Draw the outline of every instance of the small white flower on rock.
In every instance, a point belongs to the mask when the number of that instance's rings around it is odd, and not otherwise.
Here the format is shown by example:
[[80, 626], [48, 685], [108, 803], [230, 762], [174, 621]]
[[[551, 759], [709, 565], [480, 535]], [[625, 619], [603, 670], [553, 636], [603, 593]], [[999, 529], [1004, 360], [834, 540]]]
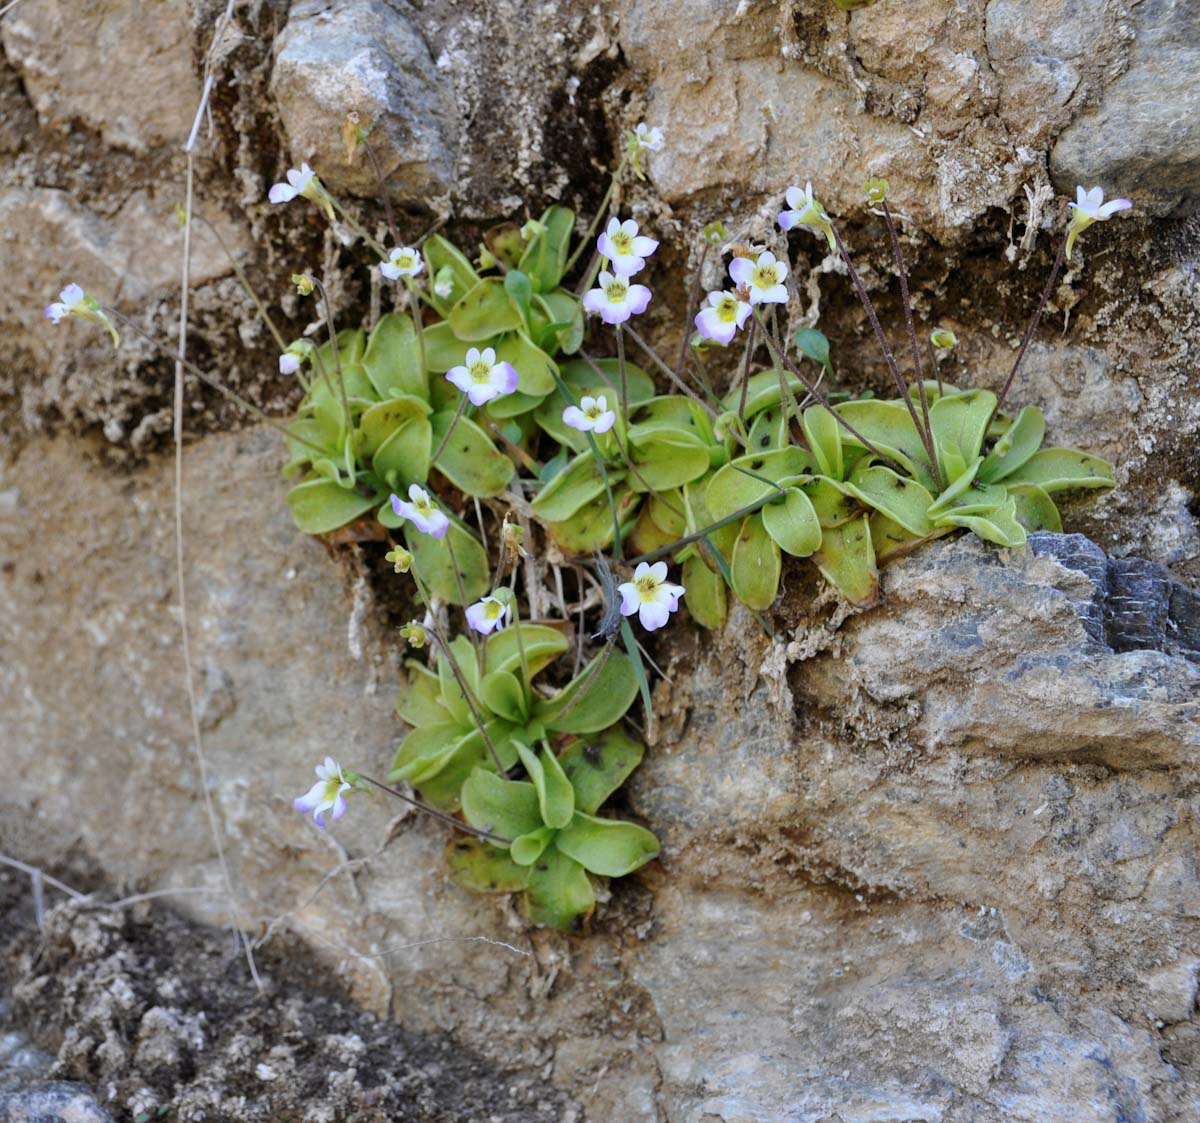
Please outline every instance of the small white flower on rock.
[[671, 613], [677, 609], [679, 599], [685, 592], [684, 587], [666, 581], [668, 569], [666, 562], [660, 561], [652, 565], [645, 562], [639, 563], [635, 571], [633, 581], [620, 584], [618, 590], [622, 599], [620, 610], [625, 617], [637, 613], [643, 627], [648, 631], [654, 631], [666, 624]]
[[1098, 185], [1087, 192], [1081, 185], [1077, 187], [1077, 202], [1068, 204], [1073, 213], [1069, 224], [1065, 258], [1070, 260], [1074, 243], [1078, 235], [1097, 221], [1105, 221], [1120, 211], [1131, 209], [1133, 204], [1129, 199], [1121, 198], [1104, 203], [1104, 191]]
[[735, 257], [729, 268], [729, 275], [739, 287], [745, 289], [750, 304], [771, 303], [787, 304], [788, 296], [784, 281], [788, 272], [788, 263], [776, 259], [771, 251], [764, 251], [754, 260], [743, 257]]
[[119, 336], [107, 315], [100, 307], [96, 300], [86, 294], [82, 287], [74, 283], [70, 283], [59, 293], [59, 300], [48, 305], [44, 311], [44, 316], [56, 325], [69, 316], [73, 315], [92, 323], [100, 324], [109, 332], [115, 347], [119, 346]]
[[345, 812], [347, 806], [345, 795], [353, 786], [338, 763], [331, 757], [327, 756], [323, 764], [316, 766], [315, 770], [318, 780], [306, 794], [294, 800], [294, 808], [303, 813], [312, 813], [317, 826], [321, 829], [326, 829], [322, 816], [327, 811], [331, 811], [332, 820], [340, 819]]
[[319, 179], [307, 163], [302, 163], [300, 169], [289, 169], [286, 174], [286, 182], [276, 183], [270, 189], [268, 197], [270, 202], [274, 204], [285, 203], [302, 196], [322, 207], [330, 219], [334, 218], [331, 200]]
[[658, 151], [664, 146], [664, 134], [662, 129], [658, 127], [651, 128], [647, 126], [645, 122], [641, 122], [636, 127], [632, 135], [633, 140], [639, 149], [651, 151]]
[[598, 397], [584, 396], [578, 406], [569, 406], [563, 411], [562, 418], [565, 424], [578, 431], [591, 431], [602, 434], [613, 428], [616, 418], [616, 411], [608, 409], [605, 395], [599, 395]]
[[703, 308], [696, 316], [694, 321], [698, 332], [702, 338], [725, 344], [730, 343], [737, 331], [743, 327], [752, 310], [750, 303], [740, 300], [735, 292], [714, 291], [709, 293], [707, 299], [708, 307]]
[[822, 203], [813, 197], [812, 185], [809, 181], [803, 190], [794, 185], [787, 188], [786, 199], [789, 209], [779, 213], [778, 222], [781, 228], [786, 231], [802, 225], [814, 233], [825, 235], [832, 252], [837, 252], [837, 244], [833, 233], [831, 221]]
[[587, 311], [601, 316], [605, 323], [618, 324], [627, 321], [632, 315], [644, 312], [651, 298], [651, 290], [645, 286], [631, 283], [627, 277], [615, 276], [607, 271], [601, 271], [598, 278], [598, 287], [585, 293], [582, 303]]
[[300, 356], [291, 352], [284, 352], [279, 357], [279, 373], [286, 375], [295, 374], [301, 367], [302, 361]]
[[380, 265], [381, 273], [389, 279], [395, 281], [403, 276], [414, 277], [424, 269], [424, 263], [420, 251], [412, 247], [400, 247], [391, 250], [387, 260]]
[[639, 225], [632, 219], [622, 222], [614, 216], [610, 220], [604, 233], [598, 239], [598, 250], [610, 262], [612, 272], [620, 277], [628, 277], [640, 271], [645, 265], [645, 259], [658, 248], [659, 242], [648, 237], [639, 235]]
[[446, 379], [466, 394], [473, 405], [480, 406], [516, 390], [519, 379], [517, 370], [506, 361], [497, 362], [494, 348], [488, 347], [481, 352], [477, 347], [469, 349], [465, 358], [465, 364], [454, 367], [446, 373]]
[[449, 519], [436, 505], [427, 492], [416, 484], [411, 484], [408, 490], [409, 501], [404, 501], [394, 493], [389, 498], [395, 515], [412, 522], [420, 532], [438, 539], [445, 537], [449, 527]]
[[511, 615], [511, 606], [495, 596], [487, 596], [466, 609], [466, 617], [469, 625], [476, 631], [485, 635], [489, 634], [494, 630], [501, 630]]

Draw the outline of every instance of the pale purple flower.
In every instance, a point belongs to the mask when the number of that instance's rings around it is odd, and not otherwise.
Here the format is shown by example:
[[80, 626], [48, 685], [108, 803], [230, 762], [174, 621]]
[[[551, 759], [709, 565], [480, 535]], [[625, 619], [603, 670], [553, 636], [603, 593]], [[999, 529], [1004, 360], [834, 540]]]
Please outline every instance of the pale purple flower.
[[644, 312], [651, 298], [651, 289], [639, 284], [631, 284], [627, 277], [615, 276], [607, 271], [601, 271], [598, 278], [599, 287], [588, 291], [583, 298], [583, 306], [589, 312], [600, 315], [606, 324], [618, 324], [627, 321], [632, 315]]
[[380, 265], [380, 271], [387, 278], [394, 281], [403, 276], [414, 277], [424, 269], [424, 262], [420, 251], [412, 247], [399, 247], [391, 250], [386, 261]]
[[635, 571], [633, 581], [620, 584], [618, 588], [622, 601], [620, 608], [622, 615], [629, 616], [637, 613], [643, 627], [648, 631], [654, 631], [666, 624], [671, 613], [677, 609], [679, 599], [685, 592], [684, 587], [666, 581], [668, 569], [666, 562], [660, 561], [651, 565], [645, 562], [639, 563]]
[[803, 190], [794, 185], [787, 189], [786, 198], [789, 209], [781, 212], [778, 216], [778, 222], [781, 228], [786, 231], [802, 225], [814, 233], [825, 235], [832, 252], [838, 252], [831, 221], [822, 203], [813, 197], [811, 180]]
[[286, 174], [287, 182], [274, 184], [269, 191], [269, 201], [274, 204], [288, 202], [299, 196], [304, 196], [319, 202], [317, 196], [321, 189], [319, 180], [307, 163], [302, 163], [300, 169], [289, 169]]
[[771, 251], [764, 251], [754, 260], [743, 257], [735, 257], [729, 266], [729, 274], [740, 289], [745, 288], [750, 305], [764, 303], [787, 303], [788, 295], [784, 281], [788, 272], [787, 262], [777, 260]]
[[449, 529], [449, 519], [436, 505], [425, 490], [413, 483], [408, 489], [409, 501], [401, 500], [395, 493], [389, 497], [394, 513], [398, 516], [412, 522], [420, 532], [437, 539], [443, 538]]
[[638, 234], [638, 224], [632, 219], [622, 222], [614, 216], [609, 222], [605, 231], [598, 239], [598, 250], [610, 262], [613, 273], [620, 277], [629, 277], [640, 271], [645, 265], [645, 259], [658, 248], [659, 241]]
[[345, 795], [353, 786], [346, 777], [340, 765], [331, 757], [327, 756], [323, 764], [316, 766], [315, 770], [318, 780], [306, 794], [293, 800], [294, 809], [303, 813], [313, 813], [315, 823], [321, 830], [326, 829], [322, 817], [325, 811], [331, 811], [331, 819], [336, 820], [341, 818], [347, 807]]
[[511, 393], [516, 390], [519, 378], [518, 373], [512, 365], [505, 361], [497, 362], [494, 348], [488, 347], [481, 352], [478, 348], [469, 348], [465, 358], [465, 364], [451, 368], [445, 375], [446, 379], [466, 394], [473, 405], [481, 406], [492, 400]]
[[581, 399], [580, 406], [569, 406], [563, 411], [562, 418], [566, 425], [580, 432], [592, 431], [599, 434], [603, 434], [612, 428], [616, 419], [616, 412], [607, 408], [606, 396], [601, 395], [597, 397], [585, 396]]
[[650, 128], [642, 121], [636, 127], [632, 135], [634, 141], [639, 149], [651, 151], [658, 151], [663, 147], [664, 141], [663, 130], [658, 127]]
[[286, 375], [294, 374], [301, 368], [302, 360], [299, 355], [289, 351], [282, 353], [279, 357], [279, 370], [281, 374]]
[[1116, 199], [1104, 204], [1104, 191], [1099, 185], [1086, 192], [1080, 184], [1077, 188], [1077, 202], [1069, 204], [1073, 212], [1068, 230], [1065, 259], [1070, 260], [1074, 243], [1078, 235], [1096, 222], [1108, 220], [1113, 214], [1132, 208], [1132, 202], [1124, 198]]
[[511, 616], [511, 605], [494, 596], [486, 596], [466, 609], [465, 614], [469, 625], [477, 632], [486, 635], [495, 630], [503, 629], [507, 621]]
[[70, 283], [59, 293], [59, 300], [48, 305], [44, 311], [44, 316], [56, 325], [69, 316], [73, 315], [92, 323], [101, 325], [109, 332], [115, 347], [119, 346], [119, 335], [107, 315], [94, 299], [86, 294], [82, 287], [74, 283]]
[[707, 301], [708, 307], [703, 308], [696, 316], [694, 322], [701, 337], [724, 344], [730, 343], [737, 331], [742, 328], [752, 312], [751, 304], [738, 298], [737, 292], [712, 291], [708, 294]]

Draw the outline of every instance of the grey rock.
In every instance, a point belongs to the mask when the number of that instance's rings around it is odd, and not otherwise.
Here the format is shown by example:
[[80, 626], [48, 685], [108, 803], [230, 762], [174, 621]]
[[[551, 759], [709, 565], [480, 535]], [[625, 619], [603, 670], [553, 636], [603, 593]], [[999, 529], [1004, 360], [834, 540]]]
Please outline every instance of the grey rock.
[[1062, 192], [1073, 192], [1075, 184], [1102, 184], [1110, 196], [1135, 193], [1139, 203], [1163, 214], [1182, 203], [1194, 204], [1200, 195], [1200, 9], [1190, 0], [1145, 0], [1133, 8], [1134, 41], [1126, 70], [1106, 87], [1097, 107], [1080, 115], [1061, 135], [1051, 153], [1051, 170], [1056, 184]]
[[87, 1088], [70, 1082], [57, 1081], [31, 1085], [21, 1090], [5, 1092], [0, 1091], [0, 1118], [7, 1123], [112, 1123], [112, 1118]]
[[278, 39], [271, 89], [287, 134], [293, 165], [308, 161], [331, 188], [366, 195], [378, 195], [378, 180], [363, 153], [351, 163], [342, 140], [347, 113], [356, 113], [378, 157], [389, 190], [398, 201], [419, 205], [450, 190], [456, 156], [456, 119], [452, 102], [422, 36], [401, 7], [382, 0], [338, 0], [330, 5], [316, 0], [293, 5], [287, 27]]

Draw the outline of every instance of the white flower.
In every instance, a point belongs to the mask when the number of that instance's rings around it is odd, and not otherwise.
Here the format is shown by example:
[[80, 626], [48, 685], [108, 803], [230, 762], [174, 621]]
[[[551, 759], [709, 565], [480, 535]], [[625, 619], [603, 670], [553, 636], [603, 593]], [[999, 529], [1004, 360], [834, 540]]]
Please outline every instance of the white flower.
[[327, 206], [327, 197], [319, 179], [307, 163], [302, 163], [300, 169], [289, 169], [286, 174], [287, 183], [275, 183], [269, 190], [269, 201], [274, 204], [288, 202], [299, 196], [303, 196], [323, 206]]
[[494, 349], [489, 347], [480, 352], [477, 348], [468, 349], [465, 359], [465, 364], [454, 367], [445, 374], [446, 379], [466, 394], [473, 405], [481, 406], [494, 399], [512, 393], [517, 387], [519, 376], [514, 367], [507, 362], [497, 362]]
[[439, 510], [426, 491], [414, 483], [408, 490], [409, 502], [402, 500], [395, 494], [390, 495], [390, 501], [395, 514], [412, 522], [420, 532], [437, 539], [443, 538], [449, 527], [449, 518]]
[[303, 813], [312, 812], [317, 826], [321, 829], [326, 828], [321, 815], [331, 809], [331, 819], [336, 820], [344, 815], [347, 805], [344, 794], [352, 788], [341, 767], [332, 757], [327, 756], [323, 764], [316, 766], [315, 770], [318, 780], [306, 794], [294, 800], [293, 807]]
[[505, 626], [505, 622], [511, 615], [511, 606], [494, 596], [487, 596], [466, 609], [466, 617], [469, 625], [477, 632], [486, 635]]
[[563, 411], [562, 418], [565, 424], [578, 431], [591, 431], [602, 434], [613, 428], [616, 418], [616, 412], [607, 408], [606, 396], [601, 395], [597, 397], [585, 396], [581, 399], [580, 406], [569, 406]]
[[784, 281], [788, 272], [787, 263], [776, 259], [771, 251], [764, 251], [754, 260], [743, 257], [734, 258], [729, 267], [730, 276], [740, 288], [745, 287], [750, 304], [771, 303], [787, 303], [788, 295]]
[[632, 135], [634, 141], [639, 149], [651, 151], [658, 151], [664, 146], [664, 135], [662, 129], [658, 127], [650, 128], [642, 121], [636, 127]]
[[623, 323], [633, 315], [644, 312], [651, 298], [651, 289], [639, 284], [631, 284], [627, 277], [616, 276], [606, 271], [601, 271], [598, 278], [598, 288], [590, 290], [584, 295], [582, 303], [586, 310], [600, 315], [604, 322], [610, 324]]
[[449, 299], [453, 292], [454, 282], [453, 271], [449, 265], [444, 265], [437, 273], [434, 278], [433, 291], [438, 298], [444, 300]]
[[281, 374], [288, 375], [296, 373], [300, 368], [302, 361], [300, 356], [290, 351], [282, 353], [279, 357], [279, 370]]
[[832, 252], [837, 252], [837, 245], [832, 229], [832, 223], [821, 202], [813, 198], [812, 185], [809, 181], [803, 191], [797, 186], [790, 186], [786, 193], [786, 201], [790, 209], [779, 213], [778, 222], [781, 228], [786, 231], [802, 225], [814, 232], [825, 236]]
[[383, 275], [392, 281], [397, 280], [402, 276], [416, 277], [423, 269], [424, 264], [420, 251], [411, 247], [393, 248], [389, 253], [388, 260], [380, 265], [380, 269]]
[[1105, 221], [1115, 213], [1132, 208], [1133, 204], [1130, 200], [1122, 198], [1104, 203], [1104, 190], [1097, 186], [1086, 192], [1082, 186], [1077, 186], [1077, 202], [1069, 205], [1073, 212], [1068, 231], [1065, 259], [1070, 260], [1074, 242], [1078, 235], [1097, 221]]
[[112, 338], [115, 347], [119, 345], [119, 336], [107, 315], [93, 298], [87, 295], [80, 285], [70, 282], [59, 294], [59, 301], [49, 304], [44, 311], [44, 317], [50, 320], [56, 325], [69, 315], [74, 315], [89, 322], [98, 324], [106, 328]]
[[701, 310], [696, 316], [694, 322], [701, 337], [724, 344], [730, 343], [737, 331], [743, 327], [752, 310], [751, 303], [740, 300], [735, 292], [712, 291], [708, 294], [707, 301], [709, 306]]
[[621, 277], [628, 277], [640, 271], [645, 265], [645, 259], [658, 248], [659, 241], [638, 234], [638, 224], [632, 220], [621, 221], [614, 216], [609, 222], [605, 231], [598, 239], [598, 250], [611, 264], [612, 272]]
[[671, 613], [677, 609], [679, 599], [685, 592], [684, 587], [666, 581], [668, 569], [666, 562], [660, 561], [651, 565], [643, 561], [636, 568], [633, 581], [622, 583], [618, 588], [622, 601], [620, 609], [622, 615], [629, 616], [637, 613], [643, 627], [648, 631], [654, 631], [666, 624]]

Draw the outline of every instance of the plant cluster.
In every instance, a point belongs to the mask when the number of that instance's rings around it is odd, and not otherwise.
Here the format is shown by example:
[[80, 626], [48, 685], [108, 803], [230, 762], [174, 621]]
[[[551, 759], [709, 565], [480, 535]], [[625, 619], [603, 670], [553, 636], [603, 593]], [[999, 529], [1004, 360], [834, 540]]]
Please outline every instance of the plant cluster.
[[[833, 390], [828, 341], [815, 329], [784, 330], [790, 266], [771, 251], [706, 227], [698, 272], [713, 249], [727, 255], [728, 288], [691, 296], [690, 330], [675, 364], [667, 363], [633, 326], [653, 297], [640, 279], [659, 243], [608, 210], [618, 181], [664, 143], [660, 130], [638, 126], [591, 227], [578, 239], [574, 212], [552, 205], [535, 221], [494, 227], [472, 258], [440, 232], [387, 250], [356, 222], [305, 164], [270, 190], [272, 203], [309, 199], [332, 221], [348, 224], [378, 254], [381, 275], [401, 287], [396, 307], [371, 326], [340, 329], [321, 280], [304, 272], [292, 278], [301, 294], [320, 297], [323, 325], [281, 349], [280, 370], [301, 380], [304, 401], [286, 429], [290, 508], [298, 528], [316, 535], [370, 523], [366, 537], [393, 536], [388, 557], [425, 611], [400, 631], [413, 649], [431, 648], [429, 661], [409, 659], [396, 710], [409, 727], [384, 784], [327, 759], [297, 809], [338, 819], [352, 791], [378, 789], [414, 803], [461, 831], [446, 853], [453, 879], [478, 891], [519, 892], [531, 922], [577, 930], [594, 905], [593, 877], [623, 877], [658, 855], [658, 841], [645, 827], [598, 813], [642, 759], [644, 748], [620, 724], [639, 693], [652, 721], [646, 663], [629, 621], [654, 632], [684, 603], [697, 624], [721, 628], [732, 596], [756, 612], [778, 598], [783, 554], [810, 559], [842, 597], [862, 607], [877, 600], [879, 566], [935, 538], [964, 529], [1005, 548], [1020, 546], [1033, 529], [1062, 529], [1055, 492], [1112, 486], [1110, 465], [1081, 451], [1043, 447], [1045, 417], [1032, 405], [1012, 414], [1003, 408], [1061, 266], [1083, 230], [1130, 205], [1081, 188], [1050, 278], [1001, 392], [952, 386], [940, 378], [937, 355], [957, 342], [940, 327], [920, 346], [885, 180], [867, 183], [867, 203], [887, 224], [904, 301], [910, 371], [903, 373], [843, 240], [811, 186], [789, 188], [778, 226], [811, 231], [840, 260], [867, 312], [897, 394], [889, 400]], [[118, 315], [71, 285], [46, 313], [54, 322], [76, 314], [111, 330]], [[558, 616], [539, 615], [539, 571], [556, 574]], [[529, 615], [523, 622], [516, 585], [523, 569]], [[584, 662], [587, 619], [600, 648]], [[467, 630], [451, 638], [453, 609], [462, 609]], [[575, 646], [574, 675], [553, 673]], [[568, 610], [561, 576], [566, 571], [577, 603]], [[734, 377], [722, 393], [713, 383], [729, 367]], [[489, 529], [500, 550], [494, 567], [488, 555]], [[610, 334], [611, 355], [591, 353]], [[670, 582], [667, 559], [680, 570], [681, 584]], [[721, 361], [740, 342], [737, 362]]]

